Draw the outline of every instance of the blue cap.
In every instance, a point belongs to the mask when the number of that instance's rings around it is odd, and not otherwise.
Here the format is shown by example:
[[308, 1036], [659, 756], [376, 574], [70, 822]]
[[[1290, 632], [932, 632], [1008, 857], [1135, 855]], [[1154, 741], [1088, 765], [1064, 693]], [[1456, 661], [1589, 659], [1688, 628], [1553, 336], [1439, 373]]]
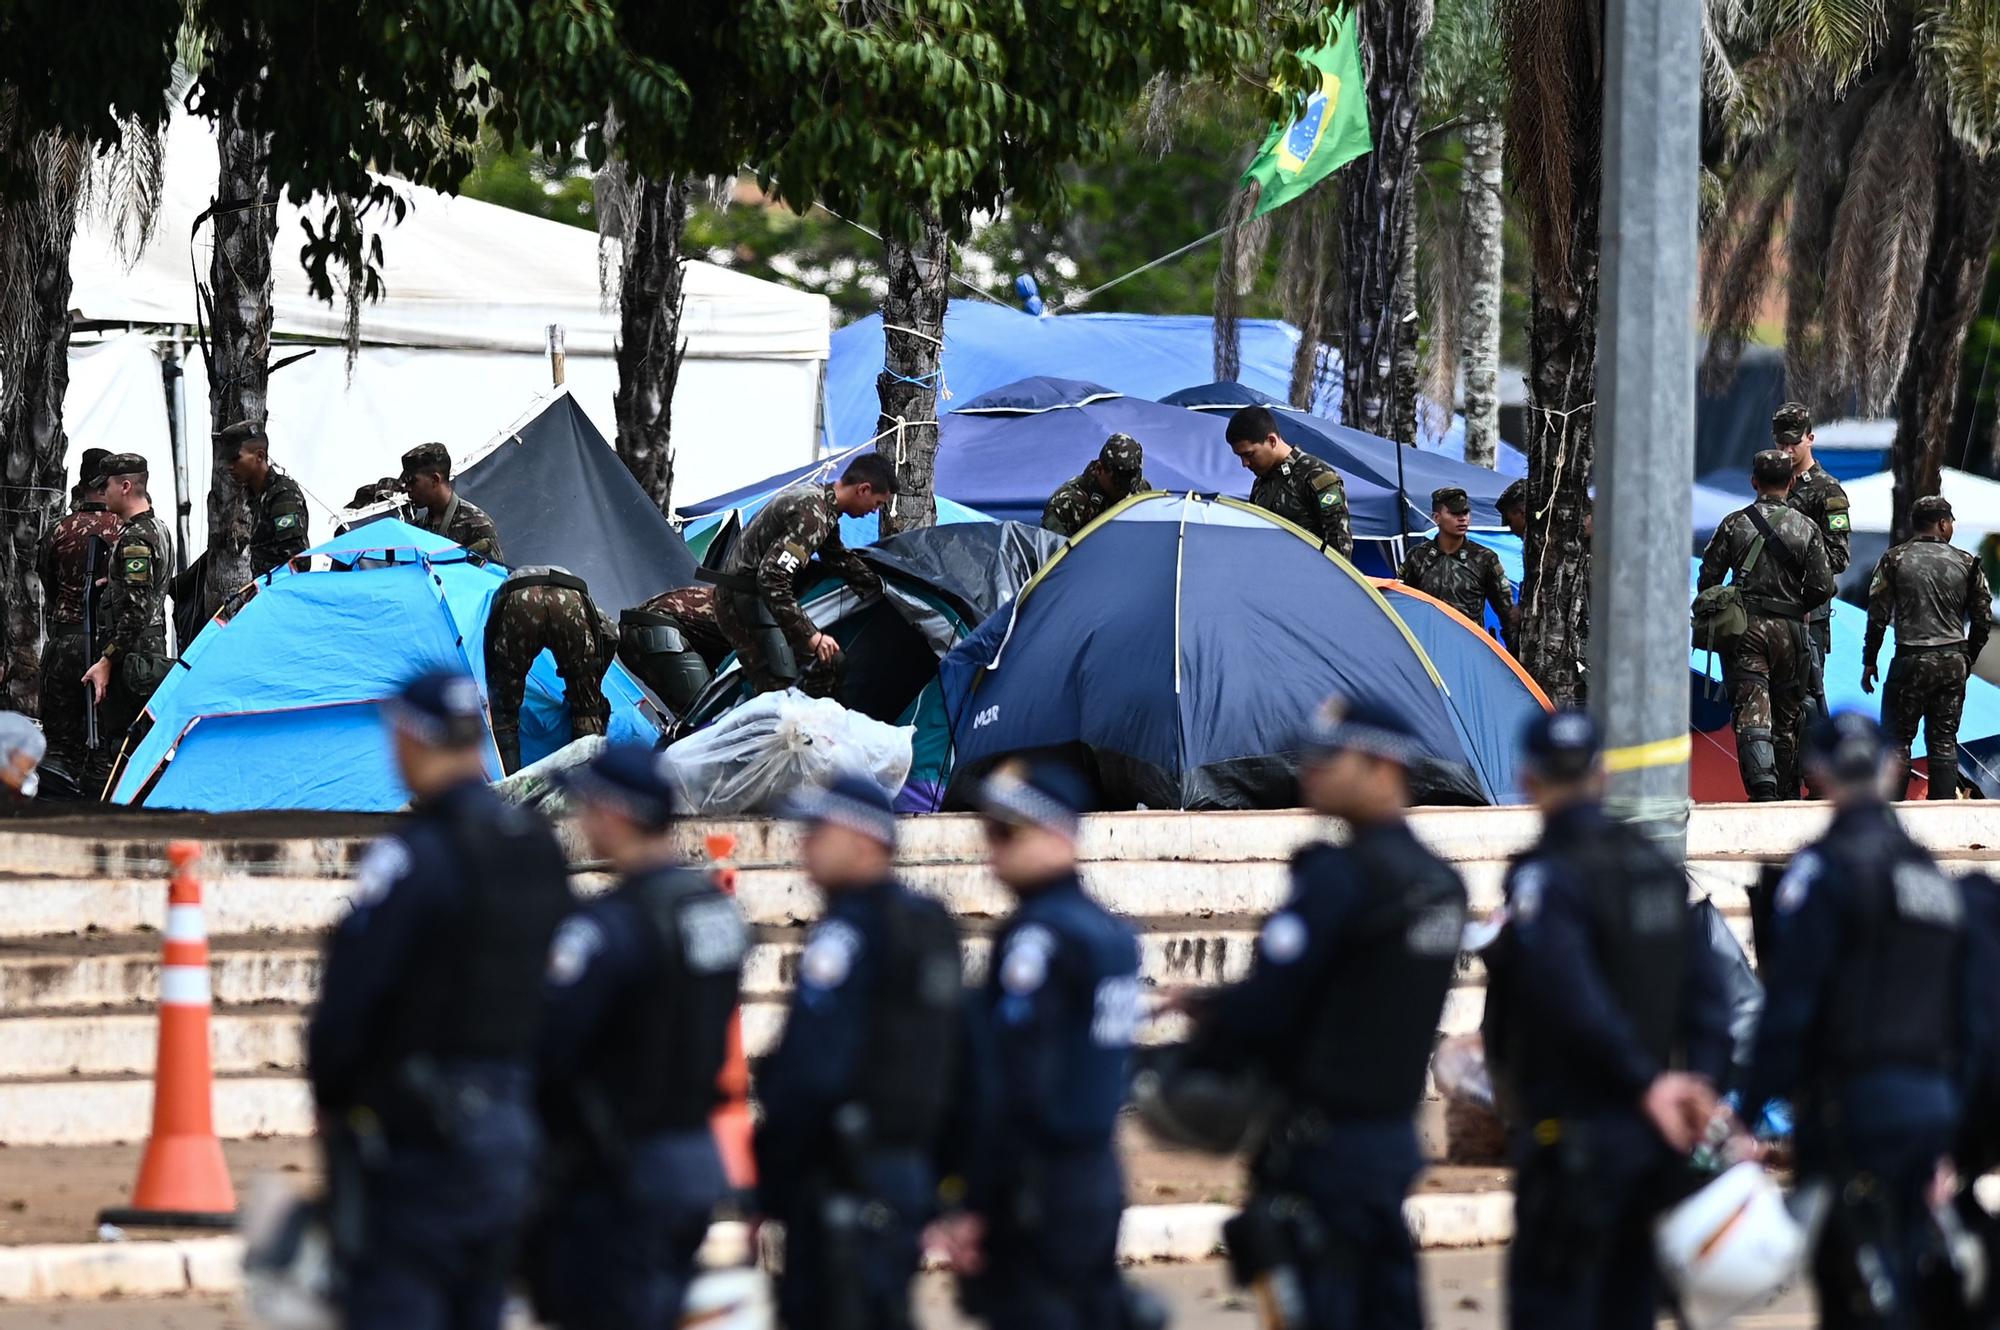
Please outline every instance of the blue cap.
[[435, 669], [423, 672], [405, 683], [396, 696], [382, 705], [391, 722], [423, 742], [440, 747], [470, 747], [483, 741], [488, 734], [485, 703], [476, 682], [469, 675], [451, 669]]
[[977, 796], [978, 811], [991, 820], [1017, 825], [1032, 826], [1074, 839], [1079, 828], [1081, 815], [1095, 804], [1088, 780], [1072, 766], [1050, 758], [1030, 762], [1010, 761], [1003, 763], [981, 784]]
[[1322, 759], [1344, 751], [1360, 752], [1409, 767], [1423, 756], [1414, 731], [1402, 715], [1375, 702], [1355, 701], [1336, 696], [1327, 699], [1310, 717], [1298, 744], [1305, 760]]
[[683, 810], [670, 759], [663, 751], [633, 741], [607, 744], [587, 762], [558, 774], [557, 784], [585, 802], [608, 807], [644, 827], [662, 830]]
[[1536, 717], [1526, 727], [1523, 739], [1524, 758], [1527, 766], [1538, 774], [1559, 780], [1576, 779], [1588, 774], [1602, 753], [1602, 740], [1597, 724], [1587, 712], [1573, 709], [1560, 709]]
[[1881, 728], [1873, 718], [1860, 711], [1845, 710], [1819, 720], [1809, 729], [1805, 749], [1807, 762], [1828, 768], [1837, 779], [1848, 781], [1869, 780], [1878, 774], [1888, 754], [1887, 742]]
[[864, 776], [842, 773], [823, 786], [808, 786], [795, 793], [785, 805], [786, 815], [816, 826], [824, 824], [838, 825], [875, 839], [891, 849], [896, 845], [897, 825], [892, 801], [876, 782]]

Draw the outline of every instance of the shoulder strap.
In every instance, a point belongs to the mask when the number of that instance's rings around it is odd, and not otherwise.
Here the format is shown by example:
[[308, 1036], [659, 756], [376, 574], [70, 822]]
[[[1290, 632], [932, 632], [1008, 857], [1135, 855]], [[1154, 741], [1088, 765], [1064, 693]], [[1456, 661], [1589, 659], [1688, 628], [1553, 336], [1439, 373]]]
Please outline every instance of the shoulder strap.
[[[1776, 533], [1768, 521], [1753, 503], [1745, 511], [1753, 524], [1758, 529], [1762, 540], [1788, 572], [1795, 576], [1803, 575], [1799, 557]], [[1743, 568], [1746, 573], [1750, 564], [1755, 562], [1752, 558]]]

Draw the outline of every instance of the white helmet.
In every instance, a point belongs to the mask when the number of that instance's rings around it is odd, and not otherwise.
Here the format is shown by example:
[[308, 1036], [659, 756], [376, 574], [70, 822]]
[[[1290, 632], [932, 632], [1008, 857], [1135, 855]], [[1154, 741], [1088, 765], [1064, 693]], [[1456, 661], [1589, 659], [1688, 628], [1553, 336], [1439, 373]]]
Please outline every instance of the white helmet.
[[691, 1284], [683, 1310], [682, 1325], [699, 1325], [702, 1330], [772, 1330], [776, 1323], [769, 1279], [761, 1270], [751, 1267], [738, 1266], [704, 1271]]
[[1655, 1222], [1655, 1248], [1661, 1272], [1677, 1293], [1684, 1319], [1690, 1330], [1726, 1325], [1734, 1316], [1762, 1309], [1778, 1299], [1798, 1274], [1807, 1248], [1806, 1231], [1788, 1209], [1779, 1187], [1758, 1164], [1737, 1163]]

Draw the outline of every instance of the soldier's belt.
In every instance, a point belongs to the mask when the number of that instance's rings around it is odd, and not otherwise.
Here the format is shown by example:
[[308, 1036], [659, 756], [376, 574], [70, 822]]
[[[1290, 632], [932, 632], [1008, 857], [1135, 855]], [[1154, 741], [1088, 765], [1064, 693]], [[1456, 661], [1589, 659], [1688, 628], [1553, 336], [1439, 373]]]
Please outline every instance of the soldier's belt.
[[1966, 639], [1959, 639], [1954, 641], [1931, 644], [1898, 644], [1895, 654], [1896, 658], [1944, 653], [1963, 653], [1968, 645]]
[[732, 573], [706, 568], [696, 568], [695, 575], [697, 580], [717, 586], [725, 590], [742, 594], [757, 595], [762, 593], [754, 574]]
[[1796, 602], [1744, 596], [1745, 610], [1753, 617], [1776, 618], [1804, 622], [1807, 611], [1803, 604]]

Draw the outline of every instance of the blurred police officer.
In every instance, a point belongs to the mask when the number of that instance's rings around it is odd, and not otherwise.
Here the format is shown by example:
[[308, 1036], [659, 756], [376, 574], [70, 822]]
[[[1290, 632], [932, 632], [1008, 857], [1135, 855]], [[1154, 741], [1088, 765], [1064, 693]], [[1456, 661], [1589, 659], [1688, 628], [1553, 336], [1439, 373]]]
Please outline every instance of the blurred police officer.
[[562, 923], [550, 949], [539, 1073], [541, 1105], [550, 1137], [549, 1187], [530, 1253], [544, 1319], [566, 1328], [676, 1327], [702, 1240], [728, 1184], [710, 1125], [748, 934], [736, 904], [700, 873], [680, 866], [671, 835], [676, 799], [664, 756], [647, 746], [615, 743], [561, 779], [577, 801], [578, 821], [594, 855], [619, 873], [618, 886]]
[[1125, 433], [1113, 433], [1105, 442], [1098, 457], [1077, 477], [1060, 486], [1047, 502], [1041, 522], [1042, 528], [1071, 537], [1114, 504], [1135, 493], [1151, 489], [1143, 474], [1143, 448], [1137, 440]]
[[1715, 1086], [1729, 1065], [1728, 1004], [1681, 872], [1638, 831], [1605, 815], [1597, 726], [1584, 712], [1560, 711], [1534, 721], [1526, 739], [1527, 785], [1544, 818], [1543, 835], [1511, 868], [1505, 885], [1507, 926], [1489, 956], [1487, 1051], [1516, 1140], [1517, 1234], [1509, 1256], [1510, 1324], [1518, 1330], [1622, 1330], [1653, 1326], [1658, 1295], [1650, 1232], [1660, 1184], [1675, 1162], [1692, 1148], [1715, 1108]]
[[1308, 1315], [1298, 1326], [1419, 1330], [1423, 1323], [1415, 1257], [1401, 1205], [1422, 1164], [1414, 1123], [1445, 998], [1452, 982], [1468, 904], [1460, 877], [1420, 844], [1405, 821], [1409, 766], [1419, 753], [1407, 722], [1388, 710], [1333, 701], [1316, 716], [1303, 742], [1302, 791], [1310, 808], [1346, 820], [1353, 831], [1348, 845], [1312, 844], [1292, 857], [1292, 896], [1263, 926], [1250, 976], [1243, 982], [1193, 1001], [1195, 1060], [1218, 1067], [1257, 1066], [1284, 1093], [1288, 1107], [1252, 1166], [1253, 1217], [1260, 1205], [1275, 1213], [1304, 1204], [1319, 1232], [1302, 1245], [1296, 1232], [1276, 1239], [1297, 1252]]
[[969, 1287], [970, 1299], [995, 1330], [1092, 1330], [1124, 1324], [1126, 1312], [1117, 1263], [1117, 1234], [1123, 1206], [1123, 1180], [1113, 1141], [1140, 1012], [1139, 949], [1135, 932], [1088, 896], [1078, 872], [1075, 842], [1090, 793], [1081, 776], [1063, 764], [1006, 764], [984, 782], [977, 795], [995, 875], [1020, 901], [995, 941], [983, 1009], [994, 1065], [995, 1102], [976, 1207], [984, 1222], [984, 1274]]
[[[1814, 455], [1815, 434], [1809, 409], [1799, 402], [1787, 402], [1778, 408], [1772, 419], [1773, 447], [1793, 457], [1795, 481], [1788, 503], [1815, 523], [1826, 546], [1831, 570], [1837, 578], [1850, 563], [1851, 517], [1849, 499], [1839, 481], [1818, 464]], [[1806, 699], [1801, 715], [1801, 739], [1807, 726], [1826, 714], [1823, 674], [1830, 643], [1831, 601], [1812, 610], [1807, 619], [1809, 646]], [[1785, 791], [1784, 798], [1796, 797], [1792, 791]]]
[[807, 824], [801, 851], [809, 880], [826, 896], [826, 912], [807, 937], [781, 1041], [761, 1070], [758, 1087], [764, 1115], [755, 1138], [761, 1212], [785, 1225], [785, 1258], [779, 1293], [782, 1319], [791, 1330], [894, 1330], [911, 1325], [910, 1284], [919, 1262], [921, 1232], [937, 1205], [937, 1164], [963, 1052], [963, 994], [956, 925], [941, 905], [904, 887], [892, 874], [897, 825], [889, 797], [865, 777], [847, 776], [799, 796], [794, 810]]
[[319, 1112], [344, 1320], [349, 1327], [487, 1329], [498, 1326], [511, 1249], [529, 1203], [540, 1139], [533, 1104], [533, 1067], [551, 934], [570, 904], [563, 851], [538, 815], [502, 801], [486, 783], [487, 727], [479, 691], [470, 677], [442, 670], [421, 674], [385, 705], [396, 764], [413, 798], [413, 816], [402, 830], [377, 842], [358, 867], [353, 908], [328, 941], [320, 997], [308, 1028], [308, 1074]]
[[1289, 445], [1280, 435], [1277, 417], [1265, 406], [1251, 405], [1236, 412], [1227, 423], [1225, 438], [1233, 452], [1254, 477], [1249, 501], [1296, 524], [1347, 559], [1353, 558], [1351, 519], [1343, 481], [1338, 471], [1323, 459]]
[[1917, 1264], [1928, 1233], [1928, 1193], [1959, 1122], [1961, 1060], [1978, 1045], [1981, 1026], [1967, 965], [1968, 931], [1962, 891], [1904, 831], [1883, 796], [1891, 753], [1874, 721], [1850, 711], [1819, 724], [1809, 738], [1808, 757], [1836, 809], [1826, 835], [1796, 857], [1778, 886], [1765, 1007], [1742, 1100], [1746, 1121], [1757, 1121], [1766, 1102], [1786, 1096], [1796, 1103], [1799, 1176], [1832, 1184], [1834, 1204], [1813, 1264], [1823, 1325], [1913, 1327], [1923, 1323], [1913, 1305]]
[[1893, 623], [1897, 640], [1882, 699], [1883, 722], [1902, 766], [1894, 794], [1900, 799], [1907, 790], [1911, 746], [1920, 724], [1924, 728], [1929, 759], [1929, 798], [1939, 800], [1955, 799], [1958, 785], [1957, 739], [1967, 680], [1990, 632], [1991, 592], [1976, 556], [1953, 546], [1954, 518], [1950, 503], [1940, 495], [1918, 498], [1912, 508], [1913, 538], [1886, 551], [1871, 580], [1862, 684], [1864, 692], [1874, 692], [1877, 658], [1885, 631]]

